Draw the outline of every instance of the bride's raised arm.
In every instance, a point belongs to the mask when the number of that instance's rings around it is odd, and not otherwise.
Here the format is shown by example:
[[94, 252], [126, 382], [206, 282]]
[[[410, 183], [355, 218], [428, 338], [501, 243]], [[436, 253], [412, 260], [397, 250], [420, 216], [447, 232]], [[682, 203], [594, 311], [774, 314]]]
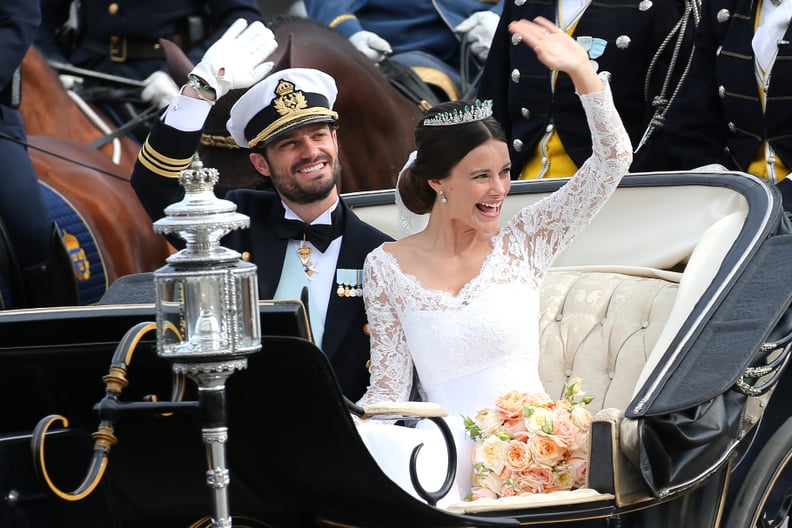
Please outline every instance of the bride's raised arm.
[[630, 140], [614, 104], [606, 73], [597, 74], [591, 65], [587, 53], [575, 40], [546, 19], [539, 17], [533, 21], [521, 20], [510, 23], [510, 30], [521, 37], [523, 43], [532, 47], [541, 61], [550, 68], [562, 71], [570, 75], [585, 111], [592, 138], [592, 155], [561, 189], [537, 203], [524, 209], [510, 221], [512, 230], [518, 238], [524, 236], [524, 243], [535, 248], [537, 238], [546, 240], [542, 246], [547, 250], [534, 255], [538, 269], [544, 268], [555, 255], [569, 243], [579, 230], [589, 223], [613, 193], [632, 162], [632, 148]]

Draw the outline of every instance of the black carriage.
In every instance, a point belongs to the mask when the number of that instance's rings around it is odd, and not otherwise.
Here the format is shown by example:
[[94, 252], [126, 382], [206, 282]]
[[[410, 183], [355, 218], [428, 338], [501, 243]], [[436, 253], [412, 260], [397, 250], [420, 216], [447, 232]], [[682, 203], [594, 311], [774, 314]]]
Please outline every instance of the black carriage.
[[[441, 509], [407, 494], [381, 472], [356, 433], [350, 411], [377, 414], [377, 409], [354, 409], [343, 398], [326, 358], [310, 341], [301, 301], [259, 303], [263, 350], [248, 357], [248, 367], [228, 378], [227, 400], [230, 507], [237, 526], [417, 526], [744, 527], [784, 526], [792, 501], [792, 421], [786, 405], [792, 386], [787, 367], [792, 339], [792, 286], [783, 274], [792, 257], [792, 234], [775, 189], [751, 176], [734, 173], [665, 173], [629, 175], [597, 218], [556, 261], [542, 289], [540, 374], [547, 390], [558, 394], [569, 377], [581, 377], [595, 399], [588, 487], [580, 493], [521, 497], [509, 500], [463, 502]], [[117, 429], [106, 472], [79, 500], [58, 490], [80, 488], [97, 441], [95, 405], [103, 399], [103, 378], [130, 328], [154, 320], [155, 306], [147, 298], [150, 277], [139, 277], [144, 296], [139, 304], [111, 302], [90, 307], [17, 311], [0, 314], [1, 393], [5, 402], [0, 441], [0, 527], [77, 526], [86, 527], [207, 525], [211, 513], [195, 388], [188, 383], [174, 405], [128, 412], [127, 404], [169, 400], [174, 386], [168, 362], [157, 355], [154, 334], [136, 337], [134, 355], [126, 349], [128, 386], [116, 408], [96, 407]], [[398, 237], [392, 190], [346, 196], [361, 217]], [[555, 190], [564, 180], [515, 183], [504, 209], [504, 215]], [[68, 418], [68, 427], [52, 427], [36, 442], [36, 424], [53, 413]], [[402, 411], [435, 408], [404, 404]]]

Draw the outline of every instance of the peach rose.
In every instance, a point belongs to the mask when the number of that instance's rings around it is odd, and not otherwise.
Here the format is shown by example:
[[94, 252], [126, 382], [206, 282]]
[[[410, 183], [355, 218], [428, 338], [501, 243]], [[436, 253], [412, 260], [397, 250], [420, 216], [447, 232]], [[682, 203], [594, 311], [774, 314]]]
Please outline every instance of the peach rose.
[[520, 472], [514, 477], [521, 494], [528, 493], [543, 493], [546, 487], [551, 487], [554, 480], [553, 470], [546, 466], [535, 464]]
[[532, 461], [532, 457], [527, 445], [527, 444], [521, 441], [512, 440], [507, 443], [504, 455], [505, 466], [514, 471], [519, 471], [527, 468]]
[[548, 394], [544, 393], [528, 393], [524, 395], [525, 403], [528, 407], [548, 407], [553, 404], [553, 401]]
[[510, 481], [504, 484], [503, 488], [501, 490], [501, 496], [504, 497], [516, 496], [520, 494], [520, 490], [515, 484], [515, 483]]
[[527, 435], [527, 429], [525, 421], [521, 416], [520, 418], [510, 419], [503, 423], [503, 428], [512, 438], [519, 437]]
[[565, 456], [566, 448], [561, 440], [552, 435], [538, 435], [529, 439], [528, 443], [528, 447], [533, 457], [534, 461], [538, 464], [553, 467]]
[[557, 409], [554, 414], [553, 421], [553, 434], [561, 439], [569, 450], [577, 449], [577, 442], [576, 444], [578, 429], [571, 420], [568, 411]]
[[504, 395], [498, 397], [495, 403], [495, 406], [504, 419], [521, 417], [523, 415], [523, 411], [525, 404], [525, 394], [513, 390]]
[[570, 475], [574, 478], [574, 487], [582, 487], [587, 484], [588, 464], [588, 458], [572, 457], [567, 460]]
[[578, 457], [587, 458], [590, 450], [590, 432], [588, 431], [578, 430], [575, 436], [575, 447], [569, 449], [569, 455]]
[[498, 495], [490, 489], [484, 488], [474, 488], [471, 492], [471, 494], [467, 500], [477, 500], [482, 498], [486, 498], [497, 499]]
[[579, 405], [576, 406], [571, 409], [571, 420], [573, 424], [577, 427], [582, 430], [587, 431], [591, 428], [592, 416], [590, 412], [585, 408]]

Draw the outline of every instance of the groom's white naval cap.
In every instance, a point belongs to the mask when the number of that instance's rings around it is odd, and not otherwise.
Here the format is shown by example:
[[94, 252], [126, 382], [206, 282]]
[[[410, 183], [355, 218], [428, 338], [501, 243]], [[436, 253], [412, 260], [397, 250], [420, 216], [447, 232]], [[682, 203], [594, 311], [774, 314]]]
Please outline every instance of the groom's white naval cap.
[[244, 148], [263, 146], [290, 130], [312, 123], [323, 122], [335, 122], [339, 116], [332, 109], [337, 96], [337, 87], [333, 77], [319, 70], [310, 68], [288, 68], [274, 72], [244, 93], [232, 106], [226, 127], [237, 144]]

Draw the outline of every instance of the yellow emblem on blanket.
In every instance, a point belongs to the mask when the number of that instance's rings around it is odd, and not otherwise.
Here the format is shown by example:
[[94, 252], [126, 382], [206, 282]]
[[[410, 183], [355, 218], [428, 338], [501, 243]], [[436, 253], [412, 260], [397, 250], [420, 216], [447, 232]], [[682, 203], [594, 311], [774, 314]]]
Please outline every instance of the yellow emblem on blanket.
[[89, 263], [85, 250], [81, 247], [77, 237], [69, 233], [64, 231], [62, 238], [73, 265], [75, 277], [79, 280], [86, 280], [90, 278], [90, 261]]

